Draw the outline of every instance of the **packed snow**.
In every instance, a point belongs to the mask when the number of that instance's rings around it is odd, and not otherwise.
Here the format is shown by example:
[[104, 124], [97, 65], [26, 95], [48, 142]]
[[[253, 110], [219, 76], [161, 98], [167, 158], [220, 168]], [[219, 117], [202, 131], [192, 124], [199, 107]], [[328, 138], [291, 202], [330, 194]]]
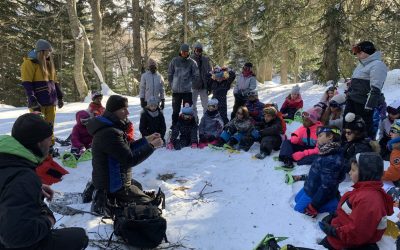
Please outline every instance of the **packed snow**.
[[[235, 250], [252, 249], [267, 233], [290, 238], [280, 243], [319, 249], [324, 249], [317, 244], [317, 240], [325, 236], [316, 223], [326, 215], [321, 213], [315, 220], [293, 210], [294, 195], [302, 187], [303, 181], [290, 186], [284, 183], [284, 172], [273, 169], [280, 164], [271, 158], [279, 153], [275, 152], [264, 160], [251, 159], [260, 150], [257, 142], [249, 151], [236, 154], [210, 149], [197, 149], [185, 148], [179, 151], [169, 151], [164, 148], [158, 149], [145, 161], [134, 168], [133, 177], [142, 183], [145, 189], [157, 190], [159, 186], [166, 194], [166, 209], [162, 212], [168, 223], [167, 236], [170, 243], [177, 246], [173, 249], [230, 249]], [[102, 239], [107, 241], [113, 230], [112, 221], [86, 214], [85, 215], [65, 216], [57, 215], [57, 222], [54, 228], [78, 226], [86, 229], [90, 239]], [[82, 192], [86, 184], [91, 178], [91, 162], [83, 162], [75, 169], [66, 169], [71, 173], [64, 177], [63, 181], [52, 186], [54, 190], [61, 192]], [[66, 138], [70, 133], [75, 122], [75, 112], [87, 108], [88, 102], [81, 103], [68, 103], [57, 112], [55, 131], [57, 137]], [[281, 106], [293, 85], [283, 85], [273, 82], [266, 82], [258, 86], [260, 100], [265, 103], [274, 102]], [[5, 105], [0, 105], [0, 133], [9, 134], [16, 118], [29, 110]], [[325, 87], [320, 85], [314, 85], [310, 82], [299, 83], [306, 110], [318, 102]], [[392, 70], [389, 74], [383, 90], [388, 104], [400, 95], [400, 70]], [[139, 97], [128, 97], [129, 103], [130, 119], [135, 123], [135, 138], [141, 137], [138, 129], [141, 109]], [[394, 240], [386, 236], [378, 243], [381, 249], [395, 249]], [[171, 123], [171, 98], [167, 98], [164, 112], [168, 128]], [[351, 183], [348, 177], [340, 187], [342, 193], [351, 189]], [[293, 173], [307, 173], [310, 166], [298, 166]], [[301, 123], [294, 122], [288, 126], [287, 136], [296, 129]], [[228, 110], [232, 110], [234, 99], [231, 91], [228, 95]], [[77, 204], [72, 207], [90, 211], [90, 204]], [[103, 93], [112, 95], [111, 89], [103, 89]], [[160, 180], [159, 176], [165, 176], [169, 174], [170, 179]], [[343, 93], [344, 87], [341, 83], [339, 93]], [[62, 147], [59, 151], [67, 151], [69, 147]], [[99, 249], [92, 244], [88, 249]], [[104, 107], [108, 96], [103, 97]], [[203, 110], [198, 103], [199, 113]], [[396, 216], [392, 216], [392, 220], [397, 220]], [[170, 245], [163, 243], [165, 247]]]

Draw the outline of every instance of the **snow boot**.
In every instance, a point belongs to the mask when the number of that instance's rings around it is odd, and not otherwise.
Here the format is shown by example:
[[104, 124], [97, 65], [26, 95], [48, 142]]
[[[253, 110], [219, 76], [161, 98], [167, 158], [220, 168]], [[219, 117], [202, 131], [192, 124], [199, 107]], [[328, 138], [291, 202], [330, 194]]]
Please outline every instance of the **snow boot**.
[[62, 155], [61, 159], [62, 157], [62, 164], [67, 167], [74, 168], [78, 167], [77, 166], [77, 161], [75, 157], [72, 153], [68, 152], [66, 152]]
[[95, 189], [95, 188], [92, 181], [89, 181], [86, 186], [84, 192], [82, 194], [82, 202], [85, 203], [90, 203], [92, 201], [93, 197], [93, 193]]
[[256, 153], [255, 158], [256, 158], [261, 160], [266, 158], [268, 156], [265, 152], [261, 152], [257, 154]]

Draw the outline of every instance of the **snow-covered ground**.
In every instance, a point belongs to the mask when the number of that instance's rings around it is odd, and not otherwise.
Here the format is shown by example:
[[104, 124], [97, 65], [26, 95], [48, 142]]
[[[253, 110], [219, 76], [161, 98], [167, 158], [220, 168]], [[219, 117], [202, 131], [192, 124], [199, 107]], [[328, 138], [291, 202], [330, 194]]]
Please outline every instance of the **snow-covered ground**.
[[[167, 236], [170, 243], [182, 246], [173, 249], [228, 249], [236, 250], [252, 249], [268, 232], [278, 236], [290, 237], [281, 244], [290, 244], [318, 249], [323, 249], [315, 242], [324, 236], [317, 224], [324, 214], [314, 219], [293, 211], [293, 195], [303, 186], [302, 182], [289, 186], [284, 183], [284, 172], [273, 170], [277, 163], [272, 158], [277, 152], [263, 160], [255, 160], [250, 157], [258, 152], [259, 144], [256, 143], [249, 152], [243, 152], [239, 154], [232, 154], [222, 151], [216, 151], [208, 148], [198, 149], [185, 148], [179, 151], [169, 151], [164, 148], [157, 149], [150, 158], [134, 168], [134, 178], [140, 181], [146, 189], [156, 189], [160, 186], [166, 195], [166, 208], [163, 213], [168, 222]], [[110, 220], [101, 221], [101, 218], [86, 214], [71, 216], [57, 216], [58, 220], [55, 227], [70, 226], [84, 227], [88, 232], [91, 239], [108, 239], [112, 231], [112, 225]], [[61, 192], [82, 192], [87, 181], [91, 179], [91, 162], [80, 163], [76, 169], [68, 169], [69, 173], [62, 182], [53, 185], [54, 189]], [[56, 137], [67, 138], [75, 122], [75, 112], [87, 108], [89, 103], [67, 103], [57, 114], [55, 131]], [[293, 85], [282, 85], [272, 82], [259, 85], [259, 97], [262, 102], [277, 102], [280, 107]], [[0, 107], [0, 133], [10, 134], [13, 123], [18, 116], [28, 111], [26, 108], [19, 108], [4, 105]], [[306, 109], [318, 102], [325, 87], [314, 85], [310, 82], [299, 83]], [[392, 70], [383, 89], [388, 103], [400, 97], [399, 82], [400, 70]], [[139, 138], [140, 99], [136, 97], [129, 97], [130, 118], [135, 124], [135, 136]], [[395, 249], [393, 238], [384, 237], [379, 244], [382, 249]], [[171, 98], [167, 98], [165, 112], [167, 127], [171, 125]], [[349, 191], [351, 184], [347, 179], [340, 187], [341, 192]], [[295, 168], [294, 173], [307, 173], [309, 165]], [[300, 124], [295, 122], [288, 126], [287, 136], [296, 129]], [[232, 110], [234, 98], [230, 91], [228, 98], [228, 110]], [[157, 179], [158, 175], [172, 174], [173, 178], [164, 181]], [[74, 207], [90, 211], [90, 204], [79, 204]], [[104, 106], [109, 96], [104, 96], [103, 102]], [[342, 94], [344, 86], [339, 86]], [[61, 147], [61, 151], [69, 149]], [[98, 249], [93, 246], [89, 249]]]

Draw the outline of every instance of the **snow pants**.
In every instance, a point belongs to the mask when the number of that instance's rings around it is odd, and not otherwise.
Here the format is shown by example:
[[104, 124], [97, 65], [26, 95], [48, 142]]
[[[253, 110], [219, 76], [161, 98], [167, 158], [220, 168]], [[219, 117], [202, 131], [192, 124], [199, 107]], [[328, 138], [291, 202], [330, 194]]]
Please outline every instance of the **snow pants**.
[[207, 89], [203, 89], [197, 90], [198, 89], [193, 89], [192, 92], [192, 99], [193, 107], [194, 117], [198, 117], [197, 104], [198, 97], [200, 96], [201, 104], [203, 108], [203, 115], [206, 110], [207, 110], [208, 98]]
[[213, 95], [212, 98], [214, 98], [218, 100], [218, 110], [221, 116], [225, 126], [229, 121], [227, 114], [227, 91], [229, 90], [223, 89], [218, 89], [213, 91]]
[[260, 144], [260, 152], [263, 152], [267, 154], [267, 155], [271, 154], [272, 150], [279, 150], [282, 142], [281, 137], [282, 136], [266, 136], [262, 138]]
[[[313, 147], [300, 145], [294, 144], [291, 143], [290, 140], [286, 140], [282, 143], [279, 155], [279, 159], [280, 161], [284, 161], [286, 159], [292, 159], [292, 154], [296, 152], [303, 151], [307, 149], [311, 149], [315, 147]], [[311, 165], [318, 155], [316, 154], [314, 155], [306, 156], [302, 159], [297, 162], [297, 165]]]
[[[312, 198], [305, 193], [304, 188], [303, 188], [296, 194], [295, 198], [296, 206], [295, 204], [294, 210], [303, 214], [308, 205], [312, 202]], [[318, 212], [321, 213], [328, 212], [330, 213], [336, 211], [337, 206], [339, 201], [337, 198], [334, 198], [329, 201], [319, 208], [318, 207]]]
[[173, 126], [177, 123], [179, 116], [179, 114], [181, 110], [182, 104], [189, 103], [189, 105], [192, 105], [193, 104], [192, 99], [192, 93], [190, 92], [186, 93], [173, 93], [172, 96], [172, 107], [173, 111], [172, 116], [172, 126]]

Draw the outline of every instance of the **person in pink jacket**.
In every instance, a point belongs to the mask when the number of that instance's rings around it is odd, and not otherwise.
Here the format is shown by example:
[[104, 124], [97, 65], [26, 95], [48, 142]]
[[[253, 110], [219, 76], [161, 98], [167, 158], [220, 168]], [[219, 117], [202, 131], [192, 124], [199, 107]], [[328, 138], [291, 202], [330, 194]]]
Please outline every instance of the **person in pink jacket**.
[[92, 136], [88, 133], [86, 126], [86, 125], [88, 121], [91, 117], [89, 113], [85, 110], [81, 110], [76, 113], [76, 119], [77, 123], [76, 124], [73, 128], [71, 135], [71, 142], [72, 144], [71, 149], [71, 153], [73, 153], [77, 158], [87, 149], [91, 148], [92, 140], [93, 140]]
[[279, 160], [283, 162], [286, 167], [293, 168], [293, 162], [296, 161], [298, 165], [308, 165], [312, 163], [318, 153], [317, 140], [317, 129], [323, 125], [319, 120], [321, 115], [322, 110], [318, 107], [314, 107], [302, 113], [303, 125], [293, 132], [290, 139], [283, 141], [280, 152], [279, 156]]

